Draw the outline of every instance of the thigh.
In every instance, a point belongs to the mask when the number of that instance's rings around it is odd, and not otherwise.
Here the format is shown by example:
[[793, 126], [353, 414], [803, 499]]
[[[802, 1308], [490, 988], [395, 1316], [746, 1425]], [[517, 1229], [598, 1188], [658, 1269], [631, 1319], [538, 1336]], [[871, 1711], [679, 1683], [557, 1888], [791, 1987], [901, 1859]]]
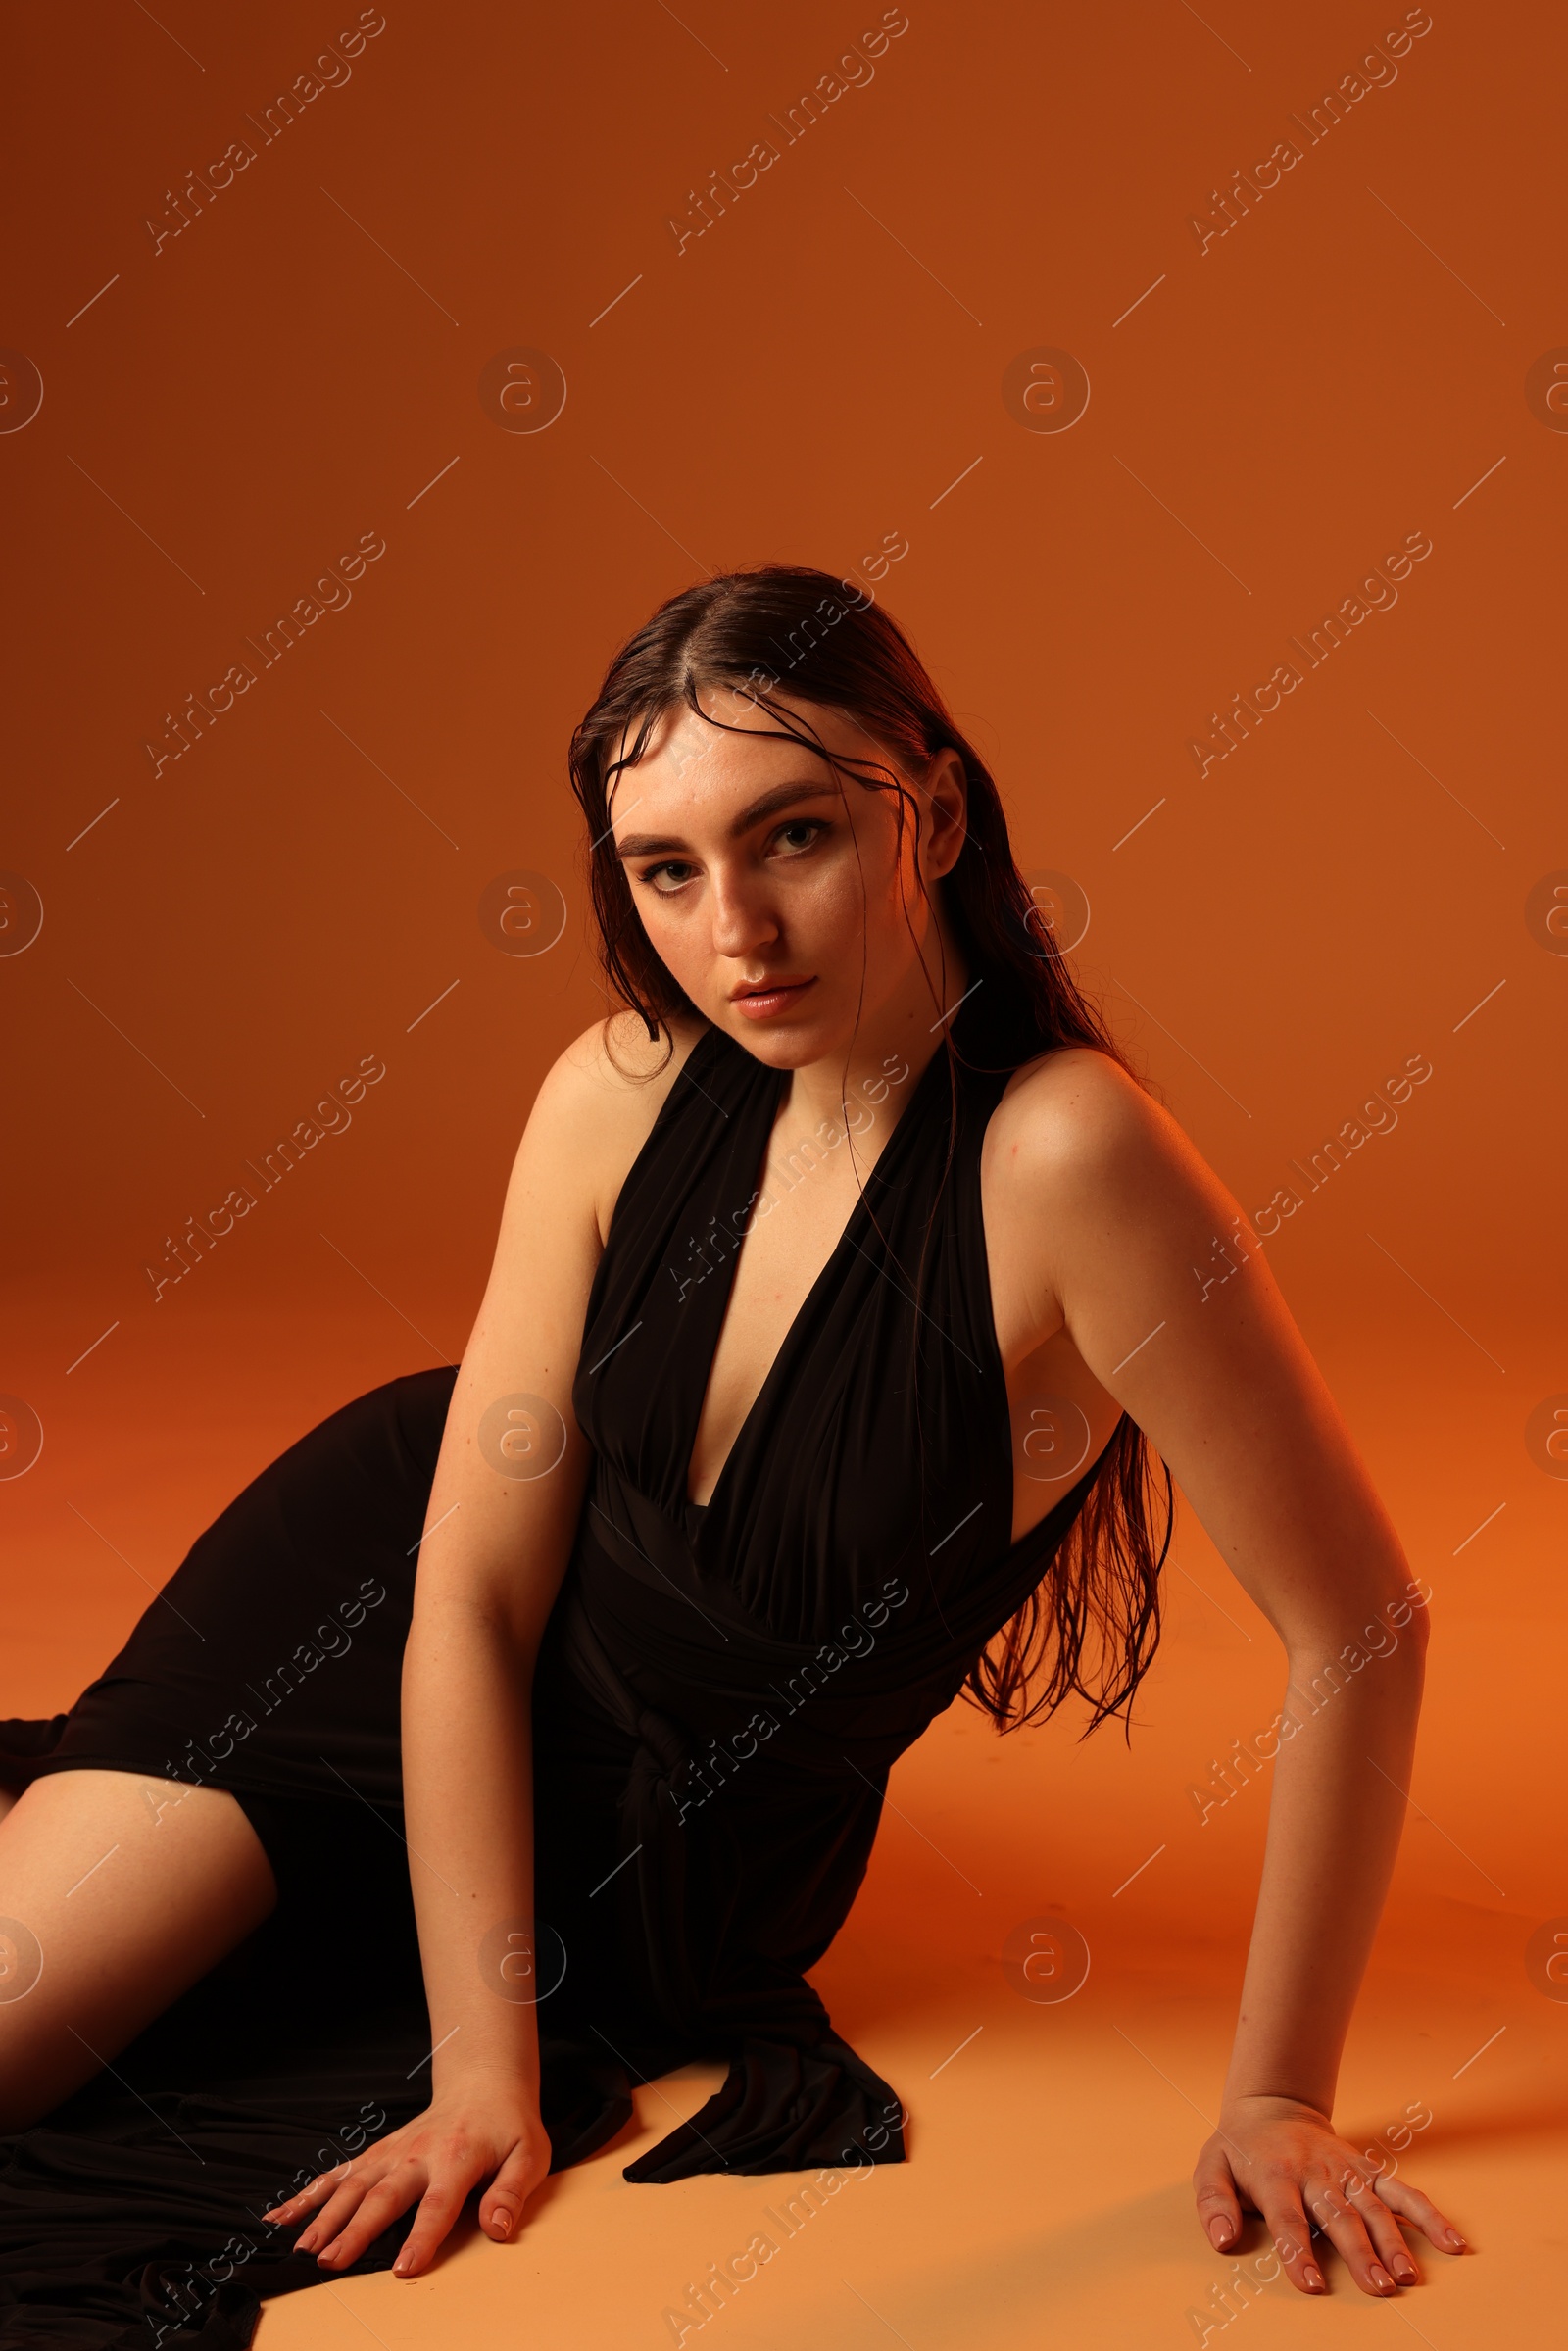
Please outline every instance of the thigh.
[[236, 1799], [223, 1789], [176, 1786], [128, 1770], [58, 1770], [33, 1782], [0, 1820], [0, 2132], [25, 2129], [114, 2059], [150, 2022], [252, 1933], [272, 1910], [278, 1893], [267, 1853]]

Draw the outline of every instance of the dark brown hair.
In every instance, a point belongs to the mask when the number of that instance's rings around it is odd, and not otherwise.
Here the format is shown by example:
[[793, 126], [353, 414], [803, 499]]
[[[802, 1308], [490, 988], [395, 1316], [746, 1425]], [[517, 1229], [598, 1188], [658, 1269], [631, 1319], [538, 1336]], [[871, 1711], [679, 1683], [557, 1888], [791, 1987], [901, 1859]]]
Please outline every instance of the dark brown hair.
[[[952, 1023], [943, 1035], [952, 1059], [983, 1051], [987, 1068], [1011, 1069], [1061, 1046], [1095, 1048], [1144, 1084], [1075, 981], [1015, 863], [997, 783], [956, 724], [906, 636], [864, 587], [806, 566], [764, 565], [719, 576], [670, 597], [614, 656], [594, 705], [574, 732], [568, 756], [572, 785], [587, 821], [589, 885], [611, 997], [641, 1016], [652, 1042], [677, 1012], [701, 1018], [650, 944], [612, 837], [610, 800], [618, 773], [642, 758], [658, 718], [682, 703], [718, 726], [698, 701], [699, 689], [727, 685], [778, 720], [780, 730], [866, 788], [897, 794], [901, 828], [907, 812], [918, 836], [920, 807], [883, 760], [829, 756], [807, 721], [773, 698], [780, 687], [796, 701], [847, 714], [908, 773], [921, 774], [943, 749], [958, 755], [967, 783], [967, 838], [952, 871], [938, 883], [949, 922], [975, 982], [990, 982], [964, 1010], [960, 1050]], [[1171, 1537], [1172, 1485], [1164, 1464], [1163, 1541], [1153, 1545], [1154, 1458], [1142, 1432], [1124, 1413], [1099, 1463], [1083, 1506], [1032, 1593], [975, 1663], [962, 1691], [1004, 1731], [1050, 1715], [1072, 1690], [1092, 1704], [1089, 1728], [1126, 1710], [1159, 1644], [1161, 1570]], [[1050, 1653], [1050, 1672], [1032, 1696], [1029, 1686]], [[1085, 1673], [1087, 1647], [1098, 1655], [1094, 1687]]]

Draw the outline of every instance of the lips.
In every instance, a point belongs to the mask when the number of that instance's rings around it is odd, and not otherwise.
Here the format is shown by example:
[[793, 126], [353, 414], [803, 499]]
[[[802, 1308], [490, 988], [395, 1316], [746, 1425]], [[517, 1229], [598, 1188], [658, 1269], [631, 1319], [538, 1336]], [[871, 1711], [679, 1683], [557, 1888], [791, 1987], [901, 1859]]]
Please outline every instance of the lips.
[[781, 979], [732, 992], [731, 1001], [737, 1009], [751, 1019], [758, 1020], [773, 1017], [797, 1004], [814, 983], [814, 977]]

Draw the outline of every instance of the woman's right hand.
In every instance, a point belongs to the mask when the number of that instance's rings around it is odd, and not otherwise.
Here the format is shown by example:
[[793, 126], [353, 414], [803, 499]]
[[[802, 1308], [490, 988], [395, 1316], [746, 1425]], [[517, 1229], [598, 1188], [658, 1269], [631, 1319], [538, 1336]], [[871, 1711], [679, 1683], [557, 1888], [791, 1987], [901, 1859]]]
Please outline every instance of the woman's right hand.
[[524, 2204], [548, 2174], [552, 2149], [534, 2099], [523, 2092], [498, 2093], [492, 2085], [455, 2084], [440, 2091], [426, 2110], [348, 2162], [320, 2175], [296, 2195], [268, 2211], [264, 2218], [284, 2226], [310, 2213], [315, 2216], [294, 2248], [315, 2253], [322, 2269], [344, 2271], [413, 2203], [419, 2210], [392, 2270], [400, 2278], [425, 2271], [474, 2186], [490, 2181], [479, 2203], [479, 2223], [491, 2239], [504, 2242], [516, 2231]]

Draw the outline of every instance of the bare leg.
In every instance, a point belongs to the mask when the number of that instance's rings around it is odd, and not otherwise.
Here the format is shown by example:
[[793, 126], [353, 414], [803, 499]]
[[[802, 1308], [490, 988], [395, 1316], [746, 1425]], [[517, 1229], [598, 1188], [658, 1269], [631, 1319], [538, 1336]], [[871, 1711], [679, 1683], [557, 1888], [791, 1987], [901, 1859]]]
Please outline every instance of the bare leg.
[[278, 1900], [275, 1880], [263, 1846], [234, 1796], [218, 1788], [188, 1788], [129, 1771], [83, 1769], [49, 1774], [29, 1786], [0, 1818], [0, 2132], [25, 2129], [85, 2082], [262, 1923]]

